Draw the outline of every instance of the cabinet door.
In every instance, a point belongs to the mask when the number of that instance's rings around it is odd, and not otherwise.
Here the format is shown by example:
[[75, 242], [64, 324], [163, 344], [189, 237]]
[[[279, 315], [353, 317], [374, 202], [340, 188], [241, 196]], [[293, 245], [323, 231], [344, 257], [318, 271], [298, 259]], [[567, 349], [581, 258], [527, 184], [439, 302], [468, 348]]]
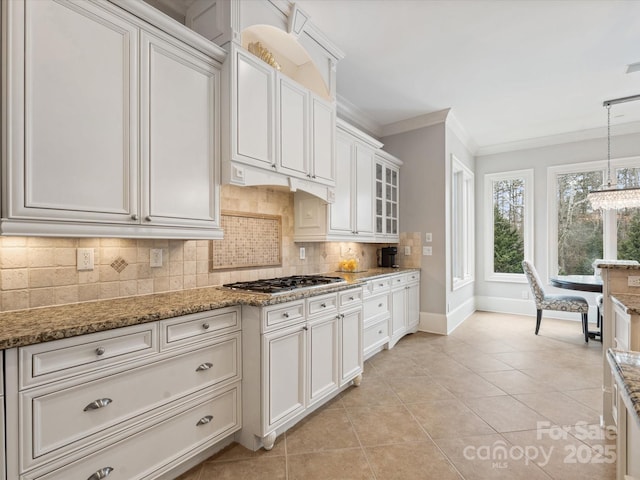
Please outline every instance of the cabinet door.
[[142, 194], [142, 222], [155, 225], [208, 226], [218, 226], [217, 188], [218, 134], [219, 70], [207, 57], [184, 45], [172, 43], [168, 37], [142, 32], [141, 77], [141, 110]]
[[341, 319], [341, 386], [352, 379], [357, 375], [362, 372], [363, 362], [363, 311], [360, 309], [345, 314]]
[[396, 236], [398, 235], [398, 206], [399, 202], [398, 191], [398, 177], [399, 173], [398, 169], [387, 166], [385, 168], [385, 232], [387, 235]]
[[381, 162], [375, 162], [375, 204], [374, 208], [375, 214], [375, 231], [376, 235], [381, 235], [385, 233], [384, 226], [385, 228], [385, 217], [384, 213], [385, 191], [384, 175], [385, 167]]
[[311, 94], [311, 152], [313, 168], [312, 174], [315, 181], [321, 182], [331, 185], [335, 185], [336, 178], [334, 148], [335, 130], [335, 109], [332, 103], [326, 101], [315, 95]]
[[308, 339], [309, 379], [308, 378], [309, 390], [308, 406], [312, 404], [326, 395], [338, 388], [339, 382], [338, 372], [339, 358], [338, 342], [339, 334], [339, 316], [332, 316], [328, 319], [319, 321], [309, 324]]
[[374, 180], [374, 151], [364, 145], [357, 143], [355, 147], [355, 180], [356, 190], [355, 207], [356, 209], [354, 213], [356, 221], [355, 228], [356, 233], [360, 235], [374, 234], [374, 215], [373, 210], [374, 200], [373, 196]]
[[268, 433], [276, 428], [278, 424], [297, 414], [305, 408], [305, 370], [306, 366], [305, 351], [306, 332], [300, 324], [292, 328], [285, 329], [263, 336], [263, 399], [263, 433]]
[[330, 230], [335, 233], [353, 234], [352, 221], [352, 180], [353, 176], [352, 163], [352, 151], [353, 143], [349, 137], [338, 132], [336, 140], [336, 157], [338, 166], [336, 178], [335, 197], [335, 202], [329, 206], [330, 216]]
[[232, 159], [264, 168], [271, 169], [275, 167], [274, 125], [275, 121], [274, 106], [275, 99], [274, 78], [274, 69], [252, 55], [234, 47], [232, 49], [234, 78], [232, 78], [232, 100], [231, 113]]
[[406, 309], [408, 327], [411, 328], [416, 326], [419, 324], [420, 308], [420, 301], [419, 297], [420, 293], [420, 284], [411, 284], [407, 286], [406, 293], [407, 311]]
[[308, 123], [308, 90], [283, 76], [278, 75], [278, 139], [279, 165], [282, 172], [296, 176], [305, 178], [309, 176]]
[[21, 2], [7, 1], [5, 12], [8, 16], [11, 49], [7, 53], [6, 66], [10, 76], [6, 122], [11, 125], [7, 138], [9, 158], [5, 158], [8, 181], [12, 187], [9, 193], [9, 202], [3, 216], [90, 222], [133, 222], [132, 215], [137, 212], [137, 29], [121, 18], [89, 2], [61, 2], [29, 0]]
[[394, 337], [399, 335], [403, 335], [406, 330], [407, 325], [406, 320], [406, 308], [405, 289], [401, 288], [392, 292], [392, 329], [391, 336]]

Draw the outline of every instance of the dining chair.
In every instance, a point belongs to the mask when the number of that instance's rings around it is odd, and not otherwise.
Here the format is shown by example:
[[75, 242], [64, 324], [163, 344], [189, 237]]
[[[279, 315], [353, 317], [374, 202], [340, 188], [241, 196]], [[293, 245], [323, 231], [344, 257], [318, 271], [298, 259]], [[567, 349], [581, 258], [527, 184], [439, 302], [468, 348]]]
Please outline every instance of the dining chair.
[[580, 313], [582, 317], [582, 326], [585, 339], [585, 343], [589, 340], [588, 325], [588, 314], [589, 306], [587, 301], [584, 297], [571, 295], [553, 294], [545, 294], [541, 281], [534, 266], [531, 262], [524, 260], [522, 266], [535, 299], [537, 314], [535, 333], [537, 335], [539, 331], [542, 317], [543, 310], [563, 311]]

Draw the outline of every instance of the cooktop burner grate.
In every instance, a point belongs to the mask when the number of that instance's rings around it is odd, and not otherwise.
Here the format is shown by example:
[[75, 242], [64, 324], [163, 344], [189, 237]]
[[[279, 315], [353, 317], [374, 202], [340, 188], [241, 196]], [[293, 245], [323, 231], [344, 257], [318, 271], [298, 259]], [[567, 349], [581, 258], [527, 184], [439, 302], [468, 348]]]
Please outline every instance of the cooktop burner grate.
[[318, 275], [295, 275], [297, 276], [282, 277], [244, 282], [239, 282], [224, 284], [223, 287], [239, 290], [244, 290], [270, 294], [279, 293], [305, 288], [327, 285], [334, 283], [344, 282], [344, 278]]

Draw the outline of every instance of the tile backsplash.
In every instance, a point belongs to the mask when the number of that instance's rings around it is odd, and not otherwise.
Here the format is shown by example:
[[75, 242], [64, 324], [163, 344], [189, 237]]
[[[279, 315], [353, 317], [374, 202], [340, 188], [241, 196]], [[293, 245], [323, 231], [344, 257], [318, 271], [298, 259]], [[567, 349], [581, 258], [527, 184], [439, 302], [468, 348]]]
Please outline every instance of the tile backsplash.
[[[329, 272], [336, 270], [342, 254], [350, 250], [359, 256], [361, 268], [376, 266], [376, 253], [381, 245], [350, 243], [293, 243], [293, 195], [288, 191], [265, 187], [239, 187], [224, 185], [221, 192], [222, 210], [282, 216], [282, 267], [210, 271], [209, 264], [211, 242], [204, 240], [146, 240], [99, 238], [92, 239], [29, 237], [0, 237], [0, 310], [4, 311], [186, 289], [268, 277]], [[419, 266], [420, 233], [402, 233], [399, 246], [399, 264], [406, 267]], [[92, 271], [76, 271], [76, 248], [94, 248], [95, 266]], [[150, 249], [162, 249], [163, 267], [150, 268]], [[412, 256], [403, 256], [403, 245], [412, 246]], [[305, 247], [305, 260], [299, 258], [299, 247]]]

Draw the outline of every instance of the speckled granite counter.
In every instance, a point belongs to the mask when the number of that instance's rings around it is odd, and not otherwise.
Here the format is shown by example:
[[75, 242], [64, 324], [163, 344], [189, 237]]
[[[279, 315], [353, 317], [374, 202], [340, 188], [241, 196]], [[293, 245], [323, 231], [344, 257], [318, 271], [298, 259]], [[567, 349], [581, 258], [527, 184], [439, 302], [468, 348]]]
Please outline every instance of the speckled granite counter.
[[602, 260], [594, 262], [596, 268], [605, 269], [630, 270], [640, 270], [640, 265], [637, 261], [629, 260]]
[[328, 275], [344, 277], [347, 283], [322, 287], [273, 296], [265, 294], [234, 291], [218, 287], [199, 288], [181, 291], [47, 307], [5, 312], [0, 313], [0, 349], [22, 346], [159, 320], [167, 318], [237, 305], [265, 306], [321, 294], [339, 291], [355, 287], [372, 278], [408, 271], [418, 271], [418, 269], [403, 269], [375, 268], [366, 272], [352, 273], [329, 272]]
[[615, 378], [619, 385], [624, 388], [619, 389], [622, 398], [629, 412], [635, 412], [636, 421], [640, 424], [640, 352], [636, 352], [608, 349], [607, 354], [608, 361], [612, 368]]
[[618, 304], [624, 308], [626, 313], [632, 315], [640, 315], [640, 295], [634, 294], [615, 294], [610, 296], [613, 302]]

